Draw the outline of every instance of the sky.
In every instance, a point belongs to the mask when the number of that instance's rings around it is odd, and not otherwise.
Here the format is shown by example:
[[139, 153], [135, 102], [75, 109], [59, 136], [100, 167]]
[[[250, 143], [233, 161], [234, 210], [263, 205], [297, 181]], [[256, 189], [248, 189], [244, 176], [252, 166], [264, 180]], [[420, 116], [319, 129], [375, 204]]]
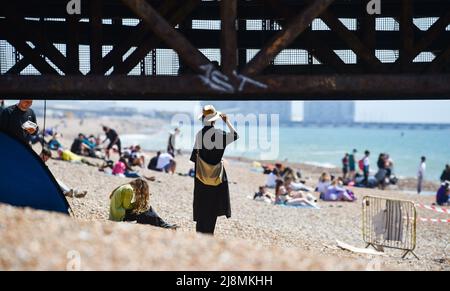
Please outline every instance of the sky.
[[[392, 101], [378, 100], [376, 101], [356, 101], [355, 106], [356, 111], [355, 116], [355, 121], [360, 122], [394, 122], [417, 123], [450, 123], [450, 100], [414, 100]], [[131, 107], [143, 112], [153, 110], [190, 112], [198, 114], [200, 110], [199, 101], [116, 101], [114, 106], [127, 107]], [[303, 101], [293, 101], [292, 112], [294, 120], [302, 120], [303, 116]], [[10, 100], [6, 104], [13, 104], [17, 100]], [[82, 104], [89, 101], [76, 101]]]
[[[356, 108], [355, 121], [380, 122], [384, 121], [387, 122], [436, 123], [450, 123], [450, 100], [425, 100], [413, 101], [409, 100], [403, 101], [385, 101], [379, 100], [377, 101], [356, 101]], [[134, 101], [130, 102], [120, 102], [120, 105], [130, 106], [134, 106], [140, 110], [147, 110], [154, 109], [163, 110], [198, 111], [198, 102], [147, 102]], [[303, 101], [293, 101], [293, 117], [298, 120], [301, 120], [303, 116]]]

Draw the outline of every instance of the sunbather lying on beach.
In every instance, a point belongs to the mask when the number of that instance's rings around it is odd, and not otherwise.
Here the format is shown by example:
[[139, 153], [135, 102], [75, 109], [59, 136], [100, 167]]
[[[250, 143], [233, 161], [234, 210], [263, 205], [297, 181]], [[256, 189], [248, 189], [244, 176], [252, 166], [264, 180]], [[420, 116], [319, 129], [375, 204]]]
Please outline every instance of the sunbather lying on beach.
[[296, 191], [301, 191], [312, 192], [313, 190], [312, 188], [308, 187], [304, 184], [300, 182], [297, 183], [293, 181], [293, 178], [289, 177], [285, 177], [284, 179], [284, 183], [285, 187], [289, 190]]
[[260, 186], [258, 192], [256, 192], [253, 198], [255, 201], [259, 201], [269, 203], [273, 203], [274, 201], [274, 200], [271, 193], [266, 190], [268, 189], [264, 186]]
[[158, 215], [149, 204], [150, 195], [148, 182], [140, 178], [118, 187], [110, 193], [110, 212], [109, 219], [113, 221], [135, 221], [140, 224], [147, 224], [163, 228], [176, 229], [177, 225], [168, 223], [158, 216]]
[[75, 154], [68, 150], [65, 150], [61, 148], [59, 148], [58, 151], [59, 159], [64, 161], [68, 161], [72, 163], [82, 163], [90, 166], [99, 167], [100, 165], [93, 163], [88, 160], [81, 157]]
[[300, 171], [294, 171], [294, 169], [290, 167], [285, 167], [283, 171], [279, 173], [281, 174], [281, 175], [284, 179], [288, 178], [291, 178], [294, 183], [299, 182], [301, 175]]
[[356, 197], [353, 192], [349, 190], [344, 187], [342, 178], [335, 178], [331, 184], [328, 188], [323, 198], [324, 201], [343, 201], [352, 202], [356, 201]]
[[114, 165], [112, 172], [113, 175], [122, 177], [131, 178], [144, 178], [150, 181], [154, 181], [156, 177], [148, 177], [141, 174], [133, 170], [128, 164], [125, 158], [121, 157], [118, 162]]
[[315, 199], [312, 195], [308, 195], [308, 197], [299, 197], [293, 198], [295, 197], [290, 196], [288, 191], [284, 185], [284, 182], [281, 180], [277, 180], [275, 194], [276, 192], [275, 204], [279, 204], [291, 206], [307, 206], [316, 207]]

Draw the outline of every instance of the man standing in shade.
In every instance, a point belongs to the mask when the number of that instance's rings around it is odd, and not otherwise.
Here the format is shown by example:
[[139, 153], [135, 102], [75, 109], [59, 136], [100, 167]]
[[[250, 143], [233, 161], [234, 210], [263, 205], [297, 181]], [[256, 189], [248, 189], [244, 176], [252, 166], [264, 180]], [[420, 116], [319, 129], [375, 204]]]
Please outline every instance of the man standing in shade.
[[0, 131], [4, 132], [10, 135], [25, 144], [29, 144], [30, 136], [35, 135], [38, 131], [37, 123], [35, 113], [31, 108], [33, 101], [31, 100], [20, 100], [18, 104], [6, 108], [1, 112], [0, 119]]
[[422, 191], [423, 182], [426, 168], [426, 157], [422, 155], [421, 160], [418, 170], [418, 181], [417, 188], [417, 192], [419, 195]]

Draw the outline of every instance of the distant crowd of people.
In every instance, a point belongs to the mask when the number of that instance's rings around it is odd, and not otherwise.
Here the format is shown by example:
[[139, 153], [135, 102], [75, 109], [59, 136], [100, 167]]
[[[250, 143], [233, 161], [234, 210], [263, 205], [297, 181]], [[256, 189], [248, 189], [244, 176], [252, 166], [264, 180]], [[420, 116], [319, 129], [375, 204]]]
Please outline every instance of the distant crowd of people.
[[[346, 153], [342, 159], [342, 177], [337, 177], [325, 172], [320, 176], [319, 181], [314, 190], [307, 186], [305, 182], [301, 180], [301, 172], [288, 167], [284, 167], [280, 162], [273, 165], [262, 165], [263, 169], [263, 173], [267, 175], [266, 184], [260, 187], [254, 196], [254, 200], [276, 204], [297, 205], [312, 206], [316, 200], [310, 197], [309, 201], [301, 200], [292, 200], [298, 198], [304, 199], [309, 197], [305, 194], [318, 193], [320, 199], [324, 201], [345, 201], [352, 202], [356, 200], [356, 196], [349, 187], [358, 187], [373, 188], [377, 187], [383, 191], [388, 185], [394, 185], [398, 183], [398, 178], [395, 176], [393, 160], [388, 153], [380, 153], [377, 162], [377, 171], [372, 176], [370, 157], [370, 150], [365, 150], [363, 155], [359, 160], [356, 156], [358, 151], [354, 148], [351, 153]], [[436, 200], [438, 204], [447, 203], [449, 199], [448, 185], [450, 180], [450, 166], [446, 165], [440, 177], [442, 184], [436, 195]], [[419, 194], [423, 191], [423, 187], [426, 168], [426, 156], [421, 156], [417, 173], [417, 193]], [[266, 189], [274, 188], [275, 190], [273, 194]]]
[[[72, 143], [70, 149], [66, 149], [58, 139], [63, 136], [54, 128], [45, 129], [41, 132], [37, 124], [36, 115], [31, 108], [33, 100], [21, 100], [15, 105], [5, 108], [3, 100], [0, 104], [0, 131], [4, 132], [21, 142], [27, 147], [37, 143], [43, 145], [39, 156], [44, 164], [53, 158], [52, 151], [56, 151], [57, 159], [74, 163], [78, 163], [96, 167], [103, 171], [110, 167], [112, 168], [111, 174], [136, 179], [116, 188], [110, 195], [110, 219], [116, 221], [136, 221], [143, 224], [149, 224], [161, 227], [175, 229], [177, 225], [168, 223], [161, 219], [149, 204], [150, 193], [148, 184], [144, 179], [154, 181], [155, 177], [145, 177], [132, 170], [132, 166], [145, 167], [145, 158], [139, 145], [128, 147], [122, 154], [122, 148], [119, 136], [115, 130], [106, 126], [101, 127], [106, 137], [102, 142], [99, 136], [79, 134]], [[88, 192], [69, 187], [61, 181], [56, 179], [61, 190], [66, 197], [84, 198]], [[120, 156], [117, 162], [110, 160], [112, 150]], [[103, 159], [103, 164], [96, 163], [94, 159]], [[108, 145], [103, 149], [102, 145], [109, 140]]]
[[378, 158], [377, 165], [378, 169], [377, 173], [373, 176], [370, 175], [371, 166], [370, 157], [370, 151], [366, 149], [362, 158], [358, 160], [356, 157], [358, 151], [354, 148], [351, 153], [352, 154], [346, 153], [342, 159], [342, 176], [341, 178], [344, 184], [353, 186], [373, 188], [378, 186], [383, 190], [387, 184], [395, 184], [397, 180], [394, 174], [393, 167], [393, 162], [387, 153], [381, 153]]
[[[342, 160], [343, 170], [343, 179], [345, 184], [371, 188], [378, 187], [383, 190], [389, 185], [395, 185], [399, 181], [394, 172], [394, 162], [388, 153], [380, 153], [376, 164], [377, 166], [377, 172], [372, 176], [371, 175], [370, 151], [366, 150], [363, 157], [358, 162], [358, 168], [363, 172], [361, 176], [355, 166], [357, 149], [354, 149], [351, 154], [346, 153]], [[417, 172], [417, 193], [419, 194], [423, 191], [426, 169], [426, 157], [421, 155]], [[448, 172], [448, 164], [446, 167], [440, 178], [441, 182], [449, 179]]]
[[[105, 137], [102, 141], [101, 136], [79, 134], [73, 141], [69, 150], [64, 147], [59, 139], [63, 135], [55, 128], [45, 129], [41, 132], [37, 123], [36, 116], [31, 108], [33, 100], [21, 100], [16, 104], [4, 109], [4, 102], [0, 102], [0, 131], [5, 132], [26, 145], [41, 143], [43, 148], [40, 155], [41, 160], [45, 163], [52, 158], [52, 151], [57, 153], [57, 159], [96, 167], [105, 174], [134, 179], [119, 186], [110, 193], [110, 219], [114, 221], [135, 221], [139, 223], [174, 229], [178, 225], [166, 223], [149, 204], [150, 192], [148, 181], [155, 181], [155, 177], [143, 175], [139, 171], [146, 167], [150, 170], [174, 174], [177, 166], [175, 155], [181, 152], [176, 147], [176, 140], [181, 130], [177, 128], [169, 134], [166, 152], [159, 152], [148, 161], [139, 144], [123, 148], [120, 137], [116, 130], [107, 126], [101, 126]], [[317, 208], [318, 199], [325, 201], [338, 201], [353, 202], [358, 199], [352, 190], [352, 186], [385, 188], [389, 185], [398, 183], [394, 171], [394, 163], [388, 153], [380, 153], [377, 162], [377, 171], [372, 177], [371, 172], [370, 152], [366, 150], [360, 160], [356, 156], [358, 152], [355, 148], [350, 154], [346, 153], [342, 159], [342, 177], [336, 177], [327, 172], [323, 172], [314, 188], [303, 181], [301, 171], [280, 163], [263, 165], [263, 171], [267, 176], [265, 185], [260, 186], [252, 199], [276, 205]], [[195, 177], [194, 182], [193, 216], [197, 232], [213, 234], [218, 216], [231, 217], [230, 196], [226, 171], [224, 167], [223, 158], [226, 146], [236, 141], [239, 137], [227, 115], [217, 111], [212, 105], [204, 106], [200, 119], [204, 127], [197, 133], [190, 159], [195, 165], [189, 172], [189, 176]], [[448, 205], [450, 193], [450, 168], [447, 164], [440, 178], [442, 183], [436, 194], [437, 205]], [[420, 158], [417, 176], [417, 193], [422, 193], [426, 169], [426, 156]], [[88, 192], [70, 188], [58, 179], [58, 183], [65, 196], [80, 198], [85, 197]], [[228, 132], [215, 128], [216, 120], [221, 120], [228, 126]], [[213, 147], [204, 145], [206, 137], [213, 137]]]
[[[314, 193], [318, 194], [320, 199], [324, 201], [343, 201], [352, 202], [356, 200], [356, 197], [352, 191], [344, 186], [343, 178], [339, 177], [334, 177], [327, 173], [322, 174], [315, 188], [307, 186], [305, 181], [301, 180], [301, 172], [293, 170], [291, 167], [285, 167], [280, 163], [276, 163], [274, 166], [270, 165], [263, 165], [264, 173], [267, 174], [266, 184], [259, 187], [259, 191], [255, 193], [253, 199], [257, 201], [263, 201], [267, 203], [271, 203], [276, 205], [280, 205], [304, 207], [317, 208], [317, 199]], [[273, 194], [267, 189], [275, 189]]]

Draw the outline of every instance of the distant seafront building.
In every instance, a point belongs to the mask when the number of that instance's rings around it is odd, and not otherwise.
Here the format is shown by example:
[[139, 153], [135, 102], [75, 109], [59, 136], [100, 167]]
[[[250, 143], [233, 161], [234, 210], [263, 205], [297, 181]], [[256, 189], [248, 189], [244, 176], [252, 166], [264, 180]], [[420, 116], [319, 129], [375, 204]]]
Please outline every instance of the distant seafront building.
[[303, 122], [306, 124], [352, 124], [355, 120], [355, 101], [304, 101], [304, 117]]
[[275, 114], [279, 114], [279, 119], [280, 123], [287, 124], [291, 122], [292, 118], [292, 101], [202, 101], [201, 106], [208, 104], [214, 105], [218, 111], [230, 114], [238, 114], [238, 113], [246, 115], [247, 114], [268, 114], [266, 115]]

